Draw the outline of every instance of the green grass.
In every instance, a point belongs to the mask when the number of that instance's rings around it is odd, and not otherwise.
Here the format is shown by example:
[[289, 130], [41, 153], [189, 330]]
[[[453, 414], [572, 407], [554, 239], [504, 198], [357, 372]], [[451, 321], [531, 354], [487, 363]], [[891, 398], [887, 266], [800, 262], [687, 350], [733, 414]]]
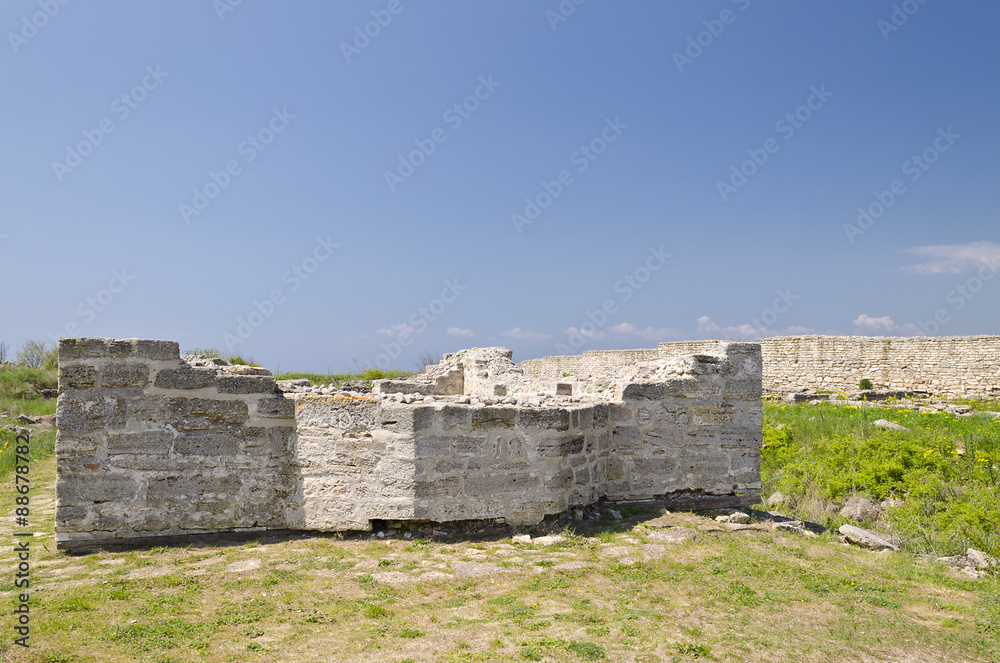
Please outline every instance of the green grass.
[[[22, 427], [16, 419], [23, 414], [32, 417], [55, 414], [57, 399], [45, 399], [38, 392], [43, 389], [56, 389], [58, 382], [56, 370], [7, 365], [0, 367], [0, 412], [7, 413], [7, 417], [0, 418], [0, 426], [12, 425]], [[12, 471], [15, 465], [17, 451], [16, 432], [8, 430], [0, 430], [0, 476], [5, 477]], [[29, 460], [36, 461], [50, 457], [54, 453], [55, 439], [55, 429], [35, 431], [31, 437]]]
[[29, 416], [37, 416], [55, 413], [56, 399], [44, 399], [39, 392], [44, 389], [56, 389], [58, 384], [57, 371], [48, 369], [6, 365], [0, 367], [0, 412], [7, 412], [9, 417], [0, 420], [0, 426], [15, 422], [20, 413]]
[[[847, 521], [836, 513], [847, 498], [858, 493], [878, 502], [887, 498], [902, 499], [902, 505], [886, 510], [880, 521], [864, 524], [891, 529], [911, 552], [943, 555], [960, 553], [970, 546], [996, 554], [1000, 552], [1000, 420], [979, 416], [960, 417], [945, 413], [924, 414], [903, 410], [825, 404], [815, 405], [766, 404], [761, 469], [764, 496], [778, 490], [791, 500], [782, 509], [833, 528]], [[910, 429], [907, 433], [873, 427], [876, 419], [889, 419]]]
[[368, 381], [378, 379], [392, 379], [409, 377], [418, 374], [417, 372], [398, 369], [382, 370], [371, 368], [359, 373], [333, 373], [329, 374], [294, 372], [286, 372], [280, 373], [275, 376], [277, 380], [298, 379], [308, 379], [315, 386], [327, 385], [331, 384], [337, 386], [348, 381]]

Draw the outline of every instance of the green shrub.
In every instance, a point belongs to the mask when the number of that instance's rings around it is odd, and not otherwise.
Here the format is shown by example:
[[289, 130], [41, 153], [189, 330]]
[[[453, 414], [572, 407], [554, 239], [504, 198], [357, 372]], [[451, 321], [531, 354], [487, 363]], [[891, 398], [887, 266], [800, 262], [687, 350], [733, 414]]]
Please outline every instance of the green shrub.
[[211, 359], [223, 357], [220, 349], [213, 347], [208, 348], [197, 348], [185, 351], [181, 354], [199, 355]]
[[[970, 546], [995, 554], [1000, 539], [1000, 468], [1000, 421], [974, 417], [960, 418], [944, 414], [921, 414], [897, 410], [888, 415], [865, 407], [827, 405], [811, 406], [766, 404], [761, 463], [764, 494], [780, 490], [789, 500], [784, 508], [834, 529], [845, 521], [837, 514], [840, 504], [852, 494], [866, 494], [878, 499], [891, 497], [904, 500], [902, 505], [887, 509], [882, 517], [911, 552], [955, 555]], [[890, 417], [911, 430], [904, 433], [870, 427], [871, 418]]]
[[259, 367], [259, 365], [254, 362], [252, 358], [246, 359], [239, 355], [229, 355], [225, 357], [226, 361], [231, 365], [244, 365], [254, 367]]
[[24, 342], [16, 357], [17, 363], [32, 368], [52, 370], [56, 369], [58, 365], [58, 349], [43, 342], [33, 340], [29, 340]]
[[871, 390], [874, 388], [871, 380], [867, 378], [862, 378], [859, 383], [859, 390]]

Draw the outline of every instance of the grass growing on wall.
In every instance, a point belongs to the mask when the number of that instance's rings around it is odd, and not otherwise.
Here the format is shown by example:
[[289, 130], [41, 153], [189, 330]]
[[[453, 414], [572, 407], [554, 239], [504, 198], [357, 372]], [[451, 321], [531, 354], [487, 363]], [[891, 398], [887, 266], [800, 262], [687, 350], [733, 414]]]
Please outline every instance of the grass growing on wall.
[[[790, 500], [783, 510], [833, 528], [848, 521], [837, 514], [845, 499], [857, 493], [873, 500], [902, 499], [902, 504], [885, 509], [878, 521], [867, 524], [889, 530], [903, 539], [904, 547], [912, 552], [944, 555], [960, 553], [971, 546], [997, 555], [1000, 539], [1000, 420], [981, 415], [958, 417], [947, 413], [923, 414], [909, 411], [827, 404], [811, 405], [766, 404], [761, 469], [765, 497], [778, 490]], [[903, 432], [874, 427], [873, 421], [886, 418], [911, 430]]]
[[414, 371], [406, 371], [399, 369], [382, 370], [371, 368], [358, 373], [342, 373], [330, 374], [295, 372], [286, 372], [280, 373], [275, 376], [277, 380], [298, 379], [308, 379], [315, 386], [332, 384], [336, 386], [348, 381], [369, 381], [379, 379], [395, 379], [408, 377], [419, 374]]

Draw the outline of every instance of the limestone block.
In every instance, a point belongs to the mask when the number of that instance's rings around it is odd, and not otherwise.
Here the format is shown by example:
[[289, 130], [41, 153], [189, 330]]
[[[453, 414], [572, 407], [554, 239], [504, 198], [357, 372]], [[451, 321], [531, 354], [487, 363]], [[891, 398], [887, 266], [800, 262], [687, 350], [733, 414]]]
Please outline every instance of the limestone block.
[[472, 417], [472, 430], [481, 430], [509, 429], [514, 427], [517, 414], [517, 409], [512, 407], [482, 407], [473, 412]]
[[84, 390], [93, 388], [96, 384], [97, 380], [97, 371], [93, 366], [87, 365], [72, 365], [68, 366], [60, 365], [59, 370], [59, 388], [62, 393], [69, 390]]
[[539, 441], [537, 445], [537, 451], [540, 458], [559, 458], [581, 453], [584, 448], [585, 438], [581, 435], [572, 435], [544, 439]]
[[241, 430], [233, 428], [217, 428], [205, 430], [187, 430], [173, 442], [175, 452], [184, 455], [215, 456], [233, 456], [241, 450]]
[[125, 425], [127, 403], [125, 399], [109, 395], [97, 398], [82, 399], [69, 397], [64, 394], [59, 397], [57, 404], [57, 425], [60, 431], [71, 432], [83, 432], [99, 429], [119, 428]]
[[59, 341], [59, 349], [58, 354], [60, 362], [75, 360], [102, 358], [108, 356], [107, 339], [101, 338], [61, 338]]
[[139, 485], [136, 480], [127, 475], [114, 473], [108, 471], [72, 472], [61, 468], [56, 486], [57, 499], [61, 504], [70, 505], [83, 505], [88, 502], [128, 501], [135, 497], [139, 489]]
[[146, 363], [134, 361], [116, 361], [105, 364], [100, 371], [99, 387], [114, 389], [126, 388], [131, 389], [141, 389], [149, 385], [149, 367]]
[[158, 372], [154, 382], [154, 386], [165, 389], [200, 389], [212, 386], [215, 382], [218, 371], [212, 367], [191, 367], [186, 365], [178, 369], [163, 369]]
[[570, 413], [566, 409], [526, 408], [521, 408], [518, 413], [517, 422], [519, 426], [528, 429], [567, 431], [570, 427]]
[[134, 354], [136, 357], [161, 361], [175, 359], [179, 359], [179, 345], [176, 341], [149, 340], [137, 339], [134, 344]]
[[168, 401], [169, 414], [178, 421], [177, 429], [192, 430], [212, 428], [220, 428], [226, 425], [236, 425], [245, 423], [249, 417], [249, 409], [246, 402], [197, 398], [173, 398]]
[[520, 493], [541, 488], [541, 480], [536, 476], [528, 476], [521, 474], [513, 474], [511, 475], [469, 476], [465, 477], [465, 495], [472, 496], [494, 495], [508, 493]]
[[239, 492], [242, 484], [240, 478], [233, 476], [216, 477], [208, 476], [171, 476], [162, 478], [149, 479], [146, 491], [146, 501], [148, 505], [169, 508], [169, 504], [182, 503], [189, 503], [193, 500], [215, 497], [221, 499], [233, 499]]
[[127, 454], [166, 455], [170, 450], [173, 442], [174, 436], [170, 431], [161, 429], [137, 432], [107, 432], [107, 446], [108, 454]]
[[[295, 418], [296, 412], [296, 405], [294, 400], [277, 396], [273, 397], [257, 399], [256, 412], [258, 417], [282, 419], [290, 419]], [[273, 380], [273, 378], [252, 378], [255, 379], [268, 379]]]
[[422, 480], [418, 481], [413, 484], [413, 494], [416, 499], [431, 499], [438, 498], [455, 497], [459, 495], [461, 487], [461, 480], [457, 477], [449, 477], [432, 480]]
[[217, 380], [217, 387], [220, 394], [246, 394], [271, 393], [275, 391], [276, 387], [276, 382], [274, 378], [270, 376], [248, 375], [222, 375]]
[[439, 423], [442, 428], [446, 430], [453, 429], [468, 430], [471, 424], [472, 414], [472, 408], [462, 405], [444, 405], [436, 412]]

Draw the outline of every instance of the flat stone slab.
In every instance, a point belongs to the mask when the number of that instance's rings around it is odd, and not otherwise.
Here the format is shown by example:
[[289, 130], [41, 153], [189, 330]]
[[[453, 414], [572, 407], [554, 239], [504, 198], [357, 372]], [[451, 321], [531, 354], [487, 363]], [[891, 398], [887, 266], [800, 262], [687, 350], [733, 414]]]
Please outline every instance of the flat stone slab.
[[377, 581], [392, 585], [399, 585], [417, 582], [427, 582], [443, 580], [450, 580], [455, 577], [440, 571], [429, 571], [422, 573], [408, 573], [396, 571], [389, 571], [372, 574], [373, 579]]
[[851, 543], [857, 545], [873, 550], [885, 550], [898, 551], [899, 547], [886, 539], [884, 534], [867, 530], [854, 526], [845, 524], [840, 527], [838, 531]]
[[463, 562], [459, 561], [452, 563], [452, 567], [456, 575], [465, 577], [488, 576], [498, 574], [502, 572], [509, 572], [509, 569], [503, 568], [497, 564], [488, 562]]
[[231, 573], [239, 573], [251, 571], [261, 567], [261, 561], [258, 559], [247, 559], [228, 564], [226, 568], [226, 572]]
[[683, 527], [675, 527], [667, 529], [657, 530], [649, 533], [647, 536], [650, 540], [663, 543], [670, 543], [675, 544], [694, 539], [698, 536], [698, 532], [692, 529]]
[[658, 560], [664, 557], [667, 553], [667, 547], [659, 544], [643, 544], [639, 547], [644, 561]]

